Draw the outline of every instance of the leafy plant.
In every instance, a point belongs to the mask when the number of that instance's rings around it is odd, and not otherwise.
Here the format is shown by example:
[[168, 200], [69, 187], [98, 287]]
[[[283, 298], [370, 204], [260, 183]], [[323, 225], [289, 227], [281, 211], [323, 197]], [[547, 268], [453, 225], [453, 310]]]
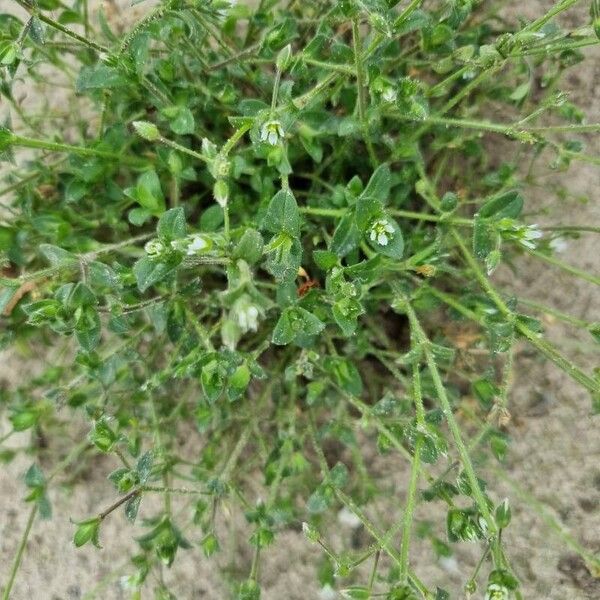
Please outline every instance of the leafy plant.
[[[438, 554], [447, 556], [458, 541], [476, 543], [482, 554], [464, 588], [471, 594], [479, 583], [488, 599], [522, 598], [502, 532], [511, 522], [511, 508], [477, 472], [474, 459], [482, 453], [501, 463], [509, 450], [510, 384], [515, 346], [523, 340], [589, 391], [593, 412], [600, 411], [600, 380], [581, 369], [547, 340], [527, 301], [498, 286], [490, 277], [501, 263], [516, 264], [526, 254], [598, 285], [599, 279], [553, 256], [557, 240], [580, 232], [568, 222], [541, 228], [529, 221], [522, 163], [531, 159], [561, 171], [577, 160], [596, 163], [577, 136], [599, 130], [559, 90], [562, 71], [581, 61], [583, 48], [597, 44], [598, 3], [593, 2], [592, 26], [565, 31], [556, 19], [578, 0], [561, 0], [540, 17], [514, 30], [499, 14], [499, 3], [473, 0], [298, 2], [263, 0], [257, 5], [221, 1], [163, 0], [119, 37], [101, 11], [95, 23], [85, 1], [16, 0], [31, 16], [0, 15], [1, 92], [13, 116], [0, 131], [0, 152], [13, 165], [1, 194], [4, 220], [0, 227], [2, 346], [46, 346], [47, 368], [1, 397], [13, 432], [33, 431], [31, 452], [42, 431], [51, 448], [68, 434], [74, 447], [46, 476], [36, 460], [25, 478], [31, 510], [25, 541], [37, 516], [51, 517], [47, 486], [71, 463], [99, 453], [114, 458], [114, 504], [91, 515], [75, 515], [74, 546], [101, 545], [103, 522], [121, 507], [130, 521], [143, 517], [129, 582], [135, 594], [153, 582], [150, 573], [190, 550], [216, 563], [224, 536], [218, 517], [225, 500], [245, 515], [255, 559], [236, 580], [235, 598], [259, 599], [261, 559], [285, 528], [300, 526], [330, 564], [320, 579], [347, 598], [450, 598], [448, 591], [423, 580], [410, 558], [417, 503], [442, 505], [447, 521], [426, 534]], [[22, 105], [14, 86], [21, 77], [48, 83], [61, 75], [82, 113], [49, 109], [38, 115]], [[372, 448], [410, 466], [406, 496], [392, 499], [397, 512], [379, 524], [370, 516], [372, 503], [387, 496], [389, 472], [377, 477], [363, 455]], [[334, 548], [327, 540], [334, 514], [343, 507], [372, 537], [368, 549]], [[475, 343], [485, 359], [465, 361], [444, 324], [449, 320], [465, 332], [476, 326]], [[599, 326], [541, 307], [555, 315], [598, 336]], [[164, 500], [162, 511], [145, 513], [146, 497], [159, 494]], [[3, 598], [9, 598], [25, 545], [15, 558]], [[457, 413], [470, 393], [479, 401], [468, 417]], [[85, 421], [90, 433], [81, 441], [67, 424]], [[505, 155], [494, 150], [498, 137], [510, 147]], [[590, 565], [598, 565], [594, 555], [578, 549]], [[161, 582], [156, 597], [172, 597]], [[258, 486], [264, 500], [251, 504]], [[179, 443], [183, 432], [194, 452]]]

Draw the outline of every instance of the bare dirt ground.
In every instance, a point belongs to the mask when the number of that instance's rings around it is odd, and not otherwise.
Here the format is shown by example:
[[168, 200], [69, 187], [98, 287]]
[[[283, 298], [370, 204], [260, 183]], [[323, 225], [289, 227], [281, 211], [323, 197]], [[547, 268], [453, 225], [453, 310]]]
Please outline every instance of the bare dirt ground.
[[[600, 454], [599, 417], [590, 417], [590, 397], [564, 374], [522, 345], [518, 353], [510, 407], [513, 418], [509, 429], [513, 441], [508, 459], [508, 476], [543, 504], [545, 513], [527, 503], [491, 469], [485, 474], [496, 497], [510, 496], [513, 509], [513, 522], [507, 532], [508, 544], [527, 600], [597, 600], [600, 596], [600, 580], [592, 577], [579, 557], [547, 523], [547, 515], [590, 553], [600, 552]], [[104, 478], [116, 466], [107, 460], [91, 463], [82, 484], [57, 486], [50, 492], [55, 514], [50, 521], [36, 521], [11, 599], [70, 600], [99, 598], [111, 600], [130, 598], [120, 578], [131, 571], [125, 550], [132, 547], [131, 526], [117, 513], [103, 527], [101, 552], [89, 546], [76, 551], [71, 542], [73, 520], [91, 514], [115, 500]], [[250, 559], [244, 522], [225, 516], [222, 526], [232, 531], [223, 553], [207, 562], [197, 548], [183, 553], [172, 570], [165, 570], [164, 576], [177, 598], [218, 600], [230, 597], [230, 590], [213, 562], [233, 573], [246, 573]], [[576, 317], [600, 321], [600, 297], [593, 285], [535, 261], [523, 260], [514, 274], [507, 269], [497, 274], [497, 281], [525, 298], [541, 301]], [[529, 209], [540, 223], [563, 221], [574, 224], [600, 223], [600, 205], [597, 198], [600, 181], [599, 167], [577, 164], [566, 174], [549, 175], [551, 194], [534, 187], [525, 190]], [[315, 550], [298, 531], [289, 530], [279, 534], [276, 544], [264, 553], [265, 564], [261, 576], [264, 600], [299, 600], [320, 598], [316, 580]], [[0, 468], [0, 582], [4, 582], [28, 515], [23, 506], [24, 487], [21, 478], [31, 459], [22, 453], [15, 461]], [[431, 566], [431, 551], [427, 544], [418, 542], [413, 566], [425, 581], [455, 590], [454, 599], [463, 597], [456, 586], [470, 574], [473, 553], [467, 545], [459, 548], [453, 561]], [[566, 85], [575, 100], [586, 110], [589, 122], [600, 122], [600, 53], [596, 50], [570, 74]], [[573, 329], [547, 316], [545, 322], [548, 334], [569, 356], [590, 369], [599, 364], [589, 337], [574, 335]], [[600, 255], [595, 234], [588, 234], [570, 241], [559, 257], [566, 262], [599, 274]], [[31, 358], [0, 353], [0, 380], [9, 385], [32, 372]], [[402, 499], [407, 465], [386, 460], [373, 466], [393, 472], [389, 491]], [[513, 3], [509, 15], [537, 16], [554, 2], [547, 0]], [[588, 2], [582, 2], [566, 18], [581, 25], [588, 23]], [[348, 541], [356, 532], [341, 524], [332, 542]], [[600, 154], [600, 140], [590, 138], [589, 153]], [[24, 438], [14, 440], [10, 446], [17, 448], [24, 444]], [[28, 91], [33, 102], [42, 91]], [[557, 192], [564, 189], [569, 193], [562, 200]], [[0, 9], [4, 11], [8, 0], [0, 0]], [[189, 505], [181, 504], [176, 510], [189, 510]], [[128, 19], [126, 10], [116, 19]]]

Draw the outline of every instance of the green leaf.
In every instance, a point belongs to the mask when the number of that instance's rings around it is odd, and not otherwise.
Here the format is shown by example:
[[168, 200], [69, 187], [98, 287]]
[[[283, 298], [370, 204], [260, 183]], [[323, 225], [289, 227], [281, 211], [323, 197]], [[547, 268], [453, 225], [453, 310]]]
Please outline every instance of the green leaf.
[[125, 194], [131, 197], [140, 204], [140, 206], [155, 215], [159, 215], [163, 213], [165, 208], [164, 197], [159, 179], [156, 171], [152, 169], [145, 172], [139, 177], [135, 188], [130, 188], [125, 190]]
[[177, 114], [170, 122], [170, 128], [175, 134], [182, 135], [193, 134], [195, 130], [195, 122], [194, 117], [190, 109], [186, 107], [178, 107]]
[[48, 261], [52, 267], [63, 267], [78, 265], [78, 257], [72, 253], [57, 246], [49, 244], [41, 244], [39, 247], [40, 251]]
[[307, 504], [307, 509], [310, 514], [318, 514], [324, 512], [329, 506], [331, 502], [331, 492], [328, 492], [327, 488], [322, 486], [315, 490], [308, 499]]
[[8, 286], [3, 283], [0, 289], [0, 315], [2, 315], [7, 307], [15, 296], [18, 291], [20, 286], [18, 284], [13, 286], [13, 285]]
[[339, 300], [332, 306], [332, 312], [334, 319], [342, 331], [344, 336], [349, 337], [354, 334], [356, 330], [358, 317], [365, 312], [363, 307], [359, 301], [352, 298], [345, 297]]
[[107, 288], [114, 290], [120, 289], [121, 285], [119, 277], [112, 268], [105, 264], [98, 261], [90, 261], [88, 265], [89, 282], [92, 287]]
[[371, 197], [376, 199], [384, 205], [387, 201], [390, 193], [391, 185], [391, 175], [389, 167], [386, 163], [378, 167], [374, 172], [361, 195], [361, 197]]
[[262, 228], [272, 233], [286, 233], [290, 236], [295, 238], [300, 235], [300, 216], [296, 200], [292, 193], [288, 189], [277, 192], [270, 202], [262, 223]]
[[494, 217], [495, 219], [508, 218], [516, 219], [520, 215], [525, 201], [517, 190], [509, 191], [489, 200], [482, 205], [477, 214], [480, 218], [489, 218]]
[[382, 202], [374, 197], [363, 195], [358, 199], [356, 206], [356, 225], [361, 233], [366, 234], [374, 221], [385, 216]]
[[87, 352], [92, 352], [96, 347], [100, 341], [101, 333], [101, 323], [99, 315], [96, 309], [91, 306], [85, 306], [78, 311], [77, 321], [75, 327], [75, 331], [77, 339], [82, 349]]
[[256, 264], [262, 256], [264, 245], [263, 239], [260, 233], [254, 229], [249, 228], [244, 231], [244, 233], [234, 250], [233, 255], [234, 259], [242, 259], [247, 263], [251, 265]]
[[176, 268], [177, 264], [172, 261], [166, 262], [156, 261], [148, 257], [141, 257], [134, 265], [133, 270], [139, 290], [143, 293], [154, 284], [166, 278]]
[[310, 312], [300, 307], [293, 306], [285, 309], [282, 313], [277, 323], [273, 332], [272, 339], [273, 343], [279, 345], [286, 345], [294, 341], [301, 336], [311, 336], [320, 333], [326, 325]]
[[496, 398], [500, 392], [496, 385], [495, 385], [486, 378], [482, 378], [473, 382], [471, 386], [473, 392], [485, 410], [490, 410], [492, 407]]
[[138, 493], [126, 502], [125, 507], [125, 515], [128, 520], [133, 523], [136, 519], [139, 509], [142, 497], [141, 494]]
[[157, 234], [164, 241], [169, 242], [173, 240], [182, 238], [186, 236], [186, 223], [185, 212], [182, 206], [167, 210], [160, 218], [157, 227]]
[[298, 270], [301, 264], [302, 254], [302, 246], [299, 240], [291, 237], [286, 233], [281, 233], [273, 238], [265, 248], [266, 260], [266, 269], [279, 281], [287, 281], [294, 280], [298, 274]]
[[362, 392], [363, 386], [362, 380], [359, 372], [354, 363], [347, 359], [342, 357], [326, 357], [323, 363], [323, 367], [334, 379], [338, 386], [348, 393], [355, 396], [360, 396]]
[[319, 268], [325, 271], [329, 271], [338, 264], [339, 260], [337, 255], [333, 252], [324, 250], [315, 250], [313, 253], [313, 258], [315, 262]]
[[136, 470], [138, 474], [140, 482], [142, 484], [146, 483], [151, 474], [154, 458], [154, 453], [151, 451], [146, 451], [138, 460], [136, 466]]
[[40, 45], [45, 43], [45, 30], [44, 26], [38, 17], [32, 16], [30, 20], [29, 34], [32, 40], [36, 43]]
[[[588, 330], [589, 332], [596, 342], [600, 343], [600, 323], [594, 323], [590, 325]], [[0, 306], [0, 313], [2, 309]]]
[[104, 64], [100, 63], [93, 67], [83, 67], [77, 80], [76, 87], [78, 92], [95, 89], [105, 89], [121, 87], [129, 83], [128, 79], [116, 69]]
[[346, 214], [340, 221], [334, 232], [333, 237], [330, 243], [330, 250], [341, 258], [345, 256], [357, 248], [360, 240], [360, 233], [357, 227], [353, 214]]
[[43, 474], [39, 467], [34, 463], [33, 463], [27, 471], [25, 475], [24, 481], [26, 486], [32, 488], [40, 487], [44, 487], [46, 482]]
[[499, 242], [499, 234], [490, 220], [482, 218], [476, 217], [474, 221], [472, 247], [473, 245], [473, 251], [476, 257], [481, 260], [485, 260], [490, 253], [495, 250]]

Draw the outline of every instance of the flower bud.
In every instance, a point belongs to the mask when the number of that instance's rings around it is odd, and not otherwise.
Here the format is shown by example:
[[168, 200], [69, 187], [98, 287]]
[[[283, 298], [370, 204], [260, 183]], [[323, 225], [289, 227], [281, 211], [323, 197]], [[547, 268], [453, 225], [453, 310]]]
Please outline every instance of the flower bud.
[[157, 141], [160, 137], [160, 133], [156, 125], [150, 122], [146, 121], [134, 121], [132, 124], [137, 134], [144, 139], [148, 141]]
[[224, 208], [227, 204], [229, 195], [229, 190], [227, 182], [222, 179], [220, 179], [215, 182], [213, 189], [213, 194], [215, 199], [220, 206]]
[[286, 70], [289, 66], [291, 62], [292, 52], [290, 44], [287, 44], [284, 48], [280, 50], [277, 56], [276, 61], [276, 66], [278, 71], [282, 72]]

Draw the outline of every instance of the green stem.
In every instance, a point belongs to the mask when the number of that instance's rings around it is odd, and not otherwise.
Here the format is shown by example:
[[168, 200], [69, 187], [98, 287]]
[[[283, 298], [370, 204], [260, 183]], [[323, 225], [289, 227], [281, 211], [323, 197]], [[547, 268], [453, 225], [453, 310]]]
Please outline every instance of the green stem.
[[46, 141], [17, 135], [13, 135], [10, 141], [11, 145], [36, 149], [48, 150], [54, 152], [66, 152], [76, 154], [83, 156], [93, 156], [113, 159], [128, 164], [139, 166], [146, 165], [146, 161], [115, 153], [96, 149], [60, 143]]
[[422, 346], [428, 368], [431, 375], [440, 404], [456, 446], [464, 469], [470, 484], [474, 498], [479, 510], [486, 522], [489, 535], [493, 537], [497, 536], [497, 527], [482, 491], [466, 446], [463, 440], [459, 425], [456, 420], [433, 354], [431, 350], [431, 344], [426, 335], [411, 304], [406, 300], [405, 306], [415, 341]]
[[[423, 439], [419, 434], [415, 447], [411, 470], [410, 480], [407, 495], [400, 554], [401, 561], [400, 568], [400, 579], [406, 582], [409, 566], [409, 556], [410, 540], [413, 521], [413, 517], [416, 503], [416, 496], [420, 470], [420, 456]], [[417, 415], [416, 419], [418, 429], [425, 425], [424, 420], [425, 414], [423, 405], [420, 374], [418, 361], [413, 364], [413, 396]]]
[[[15, 555], [7, 583], [3, 591], [2, 600], [9, 600], [15, 578], [20, 566], [31, 530], [37, 514], [38, 504], [34, 503], [31, 508], [27, 522], [16, 555]], [[52, 469], [47, 477], [46, 484], [48, 485], [53, 478], [65, 468], [89, 446], [89, 442], [85, 440], [74, 447], [69, 454]]]
[[[384, 534], [381, 533], [373, 523], [352, 499], [338, 488], [335, 488], [335, 493], [339, 500], [352, 512], [358, 517], [368, 532], [395, 562], [400, 566], [402, 561], [399, 553], [391, 544]], [[407, 576], [411, 583], [417, 588], [424, 598], [432, 599], [432, 596], [424, 583], [408, 568]]]
[[44, 23], [73, 39], [100, 53], [111, 54], [109, 49], [94, 42], [78, 34], [36, 9], [34, 9], [32, 5], [23, 0], [15, 0], [18, 4], [34, 16]]
[[339, 74], [335, 72], [327, 76], [308, 91], [292, 101], [295, 107], [300, 110], [304, 109], [309, 103], [333, 82], [338, 78]]
[[206, 163], [210, 162], [208, 158], [202, 154], [188, 148], [168, 139], [161, 136], [158, 140], [160, 143], [178, 151], [198, 159]]
[[535, 32], [540, 30], [546, 23], [559, 14], [563, 12], [578, 2], [580, 0], [561, 0], [551, 9], [544, 15], [531, 23], [522, 30], [522, 32]]
[[278, 97], [279, 89], [281, 78], [281, 71], [278, 69], [276, 69], [275, 79], [273, 87], [271, 103], [271, 111], [275, 111], [276, 106]]
[[302, 60], [307, 64], [338, 72], [342, 74], [354, 76], [356, 70], [346, 65], [327, 62], [314, 59], [305, 56]]
[[[439, 216], [434, 214], [412, 211], [396, 209], [389, 209], [389, 214], [397, 217], [437, 223], [446, 223], [459, 226], [473, 226], [473, 220], [471, 219], [456, 217], [451, 217], [444, 215]], [[301, 206], [299, 209], [301, 213], [317, 216], [336, 218], [340, 218], [344, 216], [348, 213], [348, 209], [343, 208], [337, 209], [306, 206]]]
[[376, 576], [380, 558], [381, 552], [379, 549], [375, 553], [371, 574], [369, 579], [368, 586], [369, 593], [371, 596]]
[[595, 276], [587, 272], [572, 266], [554, 257], [535, 250], [528, 250], [529, 254], [547, 263], [557, 267], [575, 276], [599, 286], [600, 286], [600, 277]]
[[244, 124], [235, 131], [233, 135], [229, 138], [223, 146], [221, 152], [222, 156], [226, 157], [237, 143], [241, 140], [245, 133], [251, 128], [251, 124]]
[[580, 328], [587, 328], [591, 324], [584, 320], [575, 317], [541, 303], [536, 302], [528, 299], [518, 298], [519, 304], [522, 304], [538, 311], [553, 316], [560, 320]]
[[357, 104], [359, 119], [370, 160], [373, 168], [377, 167], [378, 161], [369, 134], [369, 128], [366, 113], [366, 104], [363, 66], [361, 54], [361, 43], [358, 18], [352, 19], [352, 34], [355, 65], [355, 73], [357, 84]]
[[36, 502], [31, 507], [25, 530], [24, 531], [16, 554], [14, 559], [6, 586], [3, 593], [2, 600], [8, 600], [14, 584], [15, 578], [20, 566], [24, 553], [31, 530], [37, 514], [38, 506]]
[[[590, 391], [596, 397], [600, 397], [600, 383], [585, 373], [565, 357], [553, 346], [528, 327], [524, 323], [517, 321], [515, 325], [518, 331], [539, 351], [563, 370], [572, 378]], [[452, 235], [478, 282], [503, 315], [512, 319], [514, 315], [484, 274], [475, 258], [466, 246], [460, 235], [455, 230], [451, 229]]]

